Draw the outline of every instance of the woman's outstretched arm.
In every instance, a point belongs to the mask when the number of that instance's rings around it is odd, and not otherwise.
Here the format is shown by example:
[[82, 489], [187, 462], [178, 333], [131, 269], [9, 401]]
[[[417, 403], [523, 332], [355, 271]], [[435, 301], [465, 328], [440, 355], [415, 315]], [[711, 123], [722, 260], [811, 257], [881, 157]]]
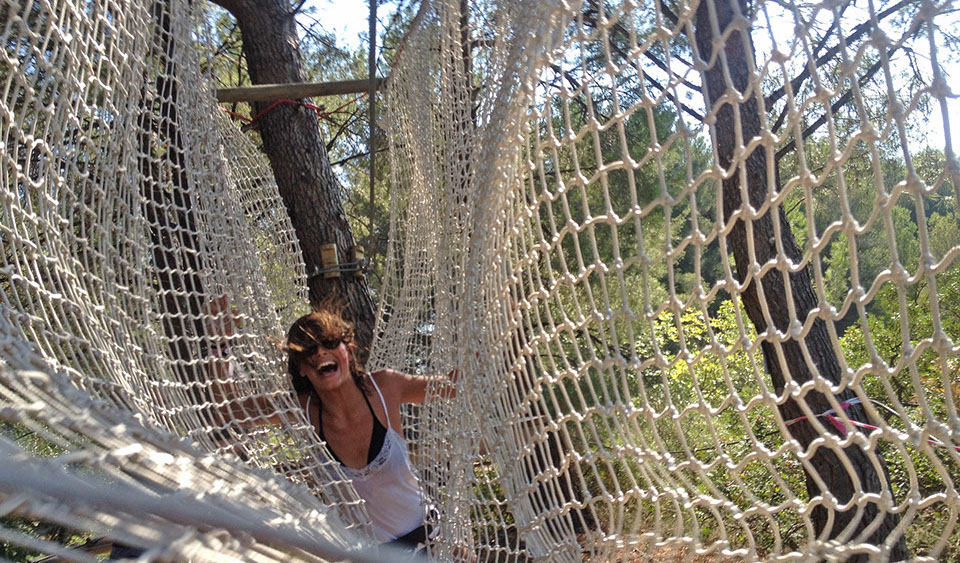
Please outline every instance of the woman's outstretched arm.
[[455, 384], [460, 374], [457, 370], [453, 370], [444, 376], [433, 376], [408, 374], [390, 369], [377, 371], [374, 375], [378, 384], [388, 394], [396, 399], [398, 403], [423, 403], [426, 399], [428, 385], [433, 382], [442, 384], [439, 393], [441, 398], [452, 398], [456, 396], [456, 388]]

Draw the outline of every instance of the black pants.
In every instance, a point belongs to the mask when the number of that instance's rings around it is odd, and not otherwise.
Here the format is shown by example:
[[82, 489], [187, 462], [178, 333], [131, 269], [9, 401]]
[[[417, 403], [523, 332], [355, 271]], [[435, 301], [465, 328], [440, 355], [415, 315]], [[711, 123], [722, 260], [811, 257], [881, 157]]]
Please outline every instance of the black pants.
[[114, 543], [108, 558], [108, 560], [129, 559], [139, 558], [145, 551], [144, 549], [127, 546], [119, 543]]
[[407, 548], [412, 551], [416, 549], [419, 544], [425, 544], [433, 528], [428, 525], [424, 524], [411, 531], [387, 543], [392, 546]]

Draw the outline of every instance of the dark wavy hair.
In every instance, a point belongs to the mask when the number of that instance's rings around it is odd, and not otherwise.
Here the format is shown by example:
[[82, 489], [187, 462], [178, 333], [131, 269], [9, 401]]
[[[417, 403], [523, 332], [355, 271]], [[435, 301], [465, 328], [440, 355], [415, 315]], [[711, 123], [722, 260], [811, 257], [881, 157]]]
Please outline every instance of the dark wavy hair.
[[301, 317], [294, 322], [288, 331], [285, 348], [288, 355], [288, 372], [291, 376], [294, 389], [298, 394], [312, 392], [313, 388], [309, 380], [300, 374], [299, 367], [307, 358], [306, 352], [321, 342], [339, 340], [345, 343], [350, 353], [350, 374], [354, 382], [362, 391], [366, 391], [366, 372], [356, 358], [356, 345], [354, 341], [354, 325], [342, 318], [339, 308], [326, 306]]

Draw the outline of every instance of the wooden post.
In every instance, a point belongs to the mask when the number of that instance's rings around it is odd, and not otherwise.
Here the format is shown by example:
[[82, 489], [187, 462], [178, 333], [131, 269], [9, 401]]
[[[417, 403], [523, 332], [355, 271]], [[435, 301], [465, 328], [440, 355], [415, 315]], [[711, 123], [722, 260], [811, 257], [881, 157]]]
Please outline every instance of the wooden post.
[[371, 251], [373, 246], [375, 207], [375, 164], [376, 144], [375, 140], [376, 120], [376, 65], [377, 61], [376, 50], [376, 24], [378, 0], [370, 0], [369, 25], [369, 49], [368, 58], [369, 84], [368, 102], [369, 106], [369, 134], [368, 139], [369, 167], [369, 232]]
[[322, 270], [328, 270], [323, 272], [323, 279], [340, 278], [340, 272], [335, 269], [339, 264], [336, 243], [328, 243], [321, 245], [321, 258]]
[[357, 245], [352, 248], [353, 260], [356, 265], [356, 271], [354, 272], [354, 276], [361, 279], [365, 277], [364, 270], [364, 261], [365, 255], [364, 250], [361, 246]]

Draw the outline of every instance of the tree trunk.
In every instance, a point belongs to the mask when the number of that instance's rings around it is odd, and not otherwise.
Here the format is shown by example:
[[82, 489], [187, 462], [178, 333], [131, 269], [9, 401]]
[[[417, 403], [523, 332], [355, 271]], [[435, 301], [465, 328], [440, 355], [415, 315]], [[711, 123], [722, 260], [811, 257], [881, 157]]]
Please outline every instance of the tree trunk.
[[[144, 93], [144, 107], [139, 119], [139, 167], [142, 179], [140, 187], [144, 216], [148, 224], [154, 267], [153, 284], [163, 300], [165, 314], [161, 319], [174, 372], [181, 382], [189, 386], [189, 393], [196, 407], [209, 406], [213, 399], [207, 386], [201, 384], [207, 377], [204, 365], [196, 362], [199, 338], [205, 333], [200, 310], [206, 300], [200, 275], [201, 265], [198, 257], [200, 250], [184, 148], [177, 109], [179, 91], [177, 81], [168, 77], [177, 76], [175, 44], [170, 33], [170, 15], [163, 2], [157, 2], [152, 6], [157, 27], [154, 39], [156, 49], [149, 63], [162, 68], [155, 80], [155, 94]], [[170, 185], [163, 181], [163, 167], [169, 168]], [[201, 417], [210, 416], [206, 410], [201, 410]]]
[[[366, 359], [373, 332], [375, 309], [365, 280], [344, 272], [337, 278], [326, 279], [321, 275], [311, 275], [322, 266], [321, 245], [335, 242], [341, 264], [353, 260], [354, 237], [346, 216], [341, 195], [343, 190], [331, 167], [315, 113], [302, 106], [281, 103], [257, 120], [264, 148], [275, 176], [280, 193], [295, 229], [307, 268], [310, 300], [314, 307], [330, 297], [342, 301], [346, 307], [344, 316], [355, 323], [357, 343], [361, 350], [361, 361]], [[253, 84], [304, 82], [304, 64], [296, 29], [295, 14], [286, 0], [213, 0], [231, 12], [238, 22], [249, 73]], [[267, 101], [253, 104], [255, 114], [271, 106]]]
[[[770, 270], [761, 277], [752, 272], [746, 220], [738, 218], [728, 238], [735, 260], [738, 280], [750, 282], [741, 296], [745, 308], [758, 333], [778, 331], [789, 334], [790, 326], [787, 291], [791, 291], [797, 317], [802, 323], [818, 304], [811, 282], [809, 268], [790, 274], [789, 289], [781, 270]], [[749, 82], [753, 47], [751, 38], [736, 30], [724, 41], [725, 64], [719, 56], [704, 73], [704, 96], [708, 109], [716, 112], [716, 123], [712, 126], [720, 167], [729, 168], [738, 148], [734, 107], [729, 101], [717, 108], [718, 101], [732, 88], [741, 93], [746, 92]], [[851, 444], [842, 451], [855, 472], [849, 474], [836, 452], [826, 447], [818, 447], [806, 468], [808, 496], [833, 495], [841, 505], [857, 494], [892, 494], [885, 462], [879, 454]], [[788, 339], [779, 346], [769, 341], [762, 342], [764, 358], [776, 392], [782, 396], [788, 383], [798, 386], [814, 379], [814, 372], [834, 386], [841, 381], [840, 363], [831, 343], [825, 321], [818, 318], [803, 340]], [[899, 521], [898, 515], [881, 511], [874, 502], [842, 511], [831, 510], [821, 504], [814, 508], [811, 517], [817, 534], [821, 539], [843, 537], [843, 541], [867, 541], [880, 546], [890, 537]], [[767, 150], [758, 145], [731, 177], [723, 181], [723, 210], [725, 222], [742, 206], [740, 171], [744, 168], [750, 207], [758, 210], [768, 196]], [[756, 263], [763, 264], [777, 258], [774, 220], [779, 221], [780, 237], [786, 257], [794, 263], [801, 262], [802, 252], [794, 238], [782, 207], [777, 206], [751, 223]], [[697, 8], [695, 36], [700, 58], [708, 62], [713, 55], [714, 34], [711, 25], [711, 6], [715, 12], [721, 36], [737, 15], [748, 15], [746, 0], [704, 0]], [[801, 401], [816, 415], [833, 409], [823, 392], [811, 390], [798, 399], [790, 398], [779, 409], [785, 420], [803, 417]], [[756, 91], [752, 90], [751, 97], [738, 105], [743, 145], [762, 134]], [[789, 426], [792, 437], [806, 450], [819, 435], [809, 419]], [[902, 534], [891, 547], [890, 560], [904, 560], [908, 554]], [[867, 422], [863, 406], [856, 404], [844, 410], [849, 419]], [[841, 402], [856, 396], [848, 389], [835, 396]], [[827, 490], [821, 490], [816, 481], [816, 476], [823, 481]], [[768, 327], [763, 311], [769, 314], [773, 327]], [[724, 77], [726, 69], [733, 84], [728, 85]], [[866, 560], [866, 555], [858, 555], [848, 560]], [[830, 430], [839, 433], [825, 420], [821, 420]], [[812, 362], [805, 361], [804, 350], [808, 352]], [[869, 528], [869, 537], [859, 537]], [[762, 287], [762, 299], [757, 283]]]

